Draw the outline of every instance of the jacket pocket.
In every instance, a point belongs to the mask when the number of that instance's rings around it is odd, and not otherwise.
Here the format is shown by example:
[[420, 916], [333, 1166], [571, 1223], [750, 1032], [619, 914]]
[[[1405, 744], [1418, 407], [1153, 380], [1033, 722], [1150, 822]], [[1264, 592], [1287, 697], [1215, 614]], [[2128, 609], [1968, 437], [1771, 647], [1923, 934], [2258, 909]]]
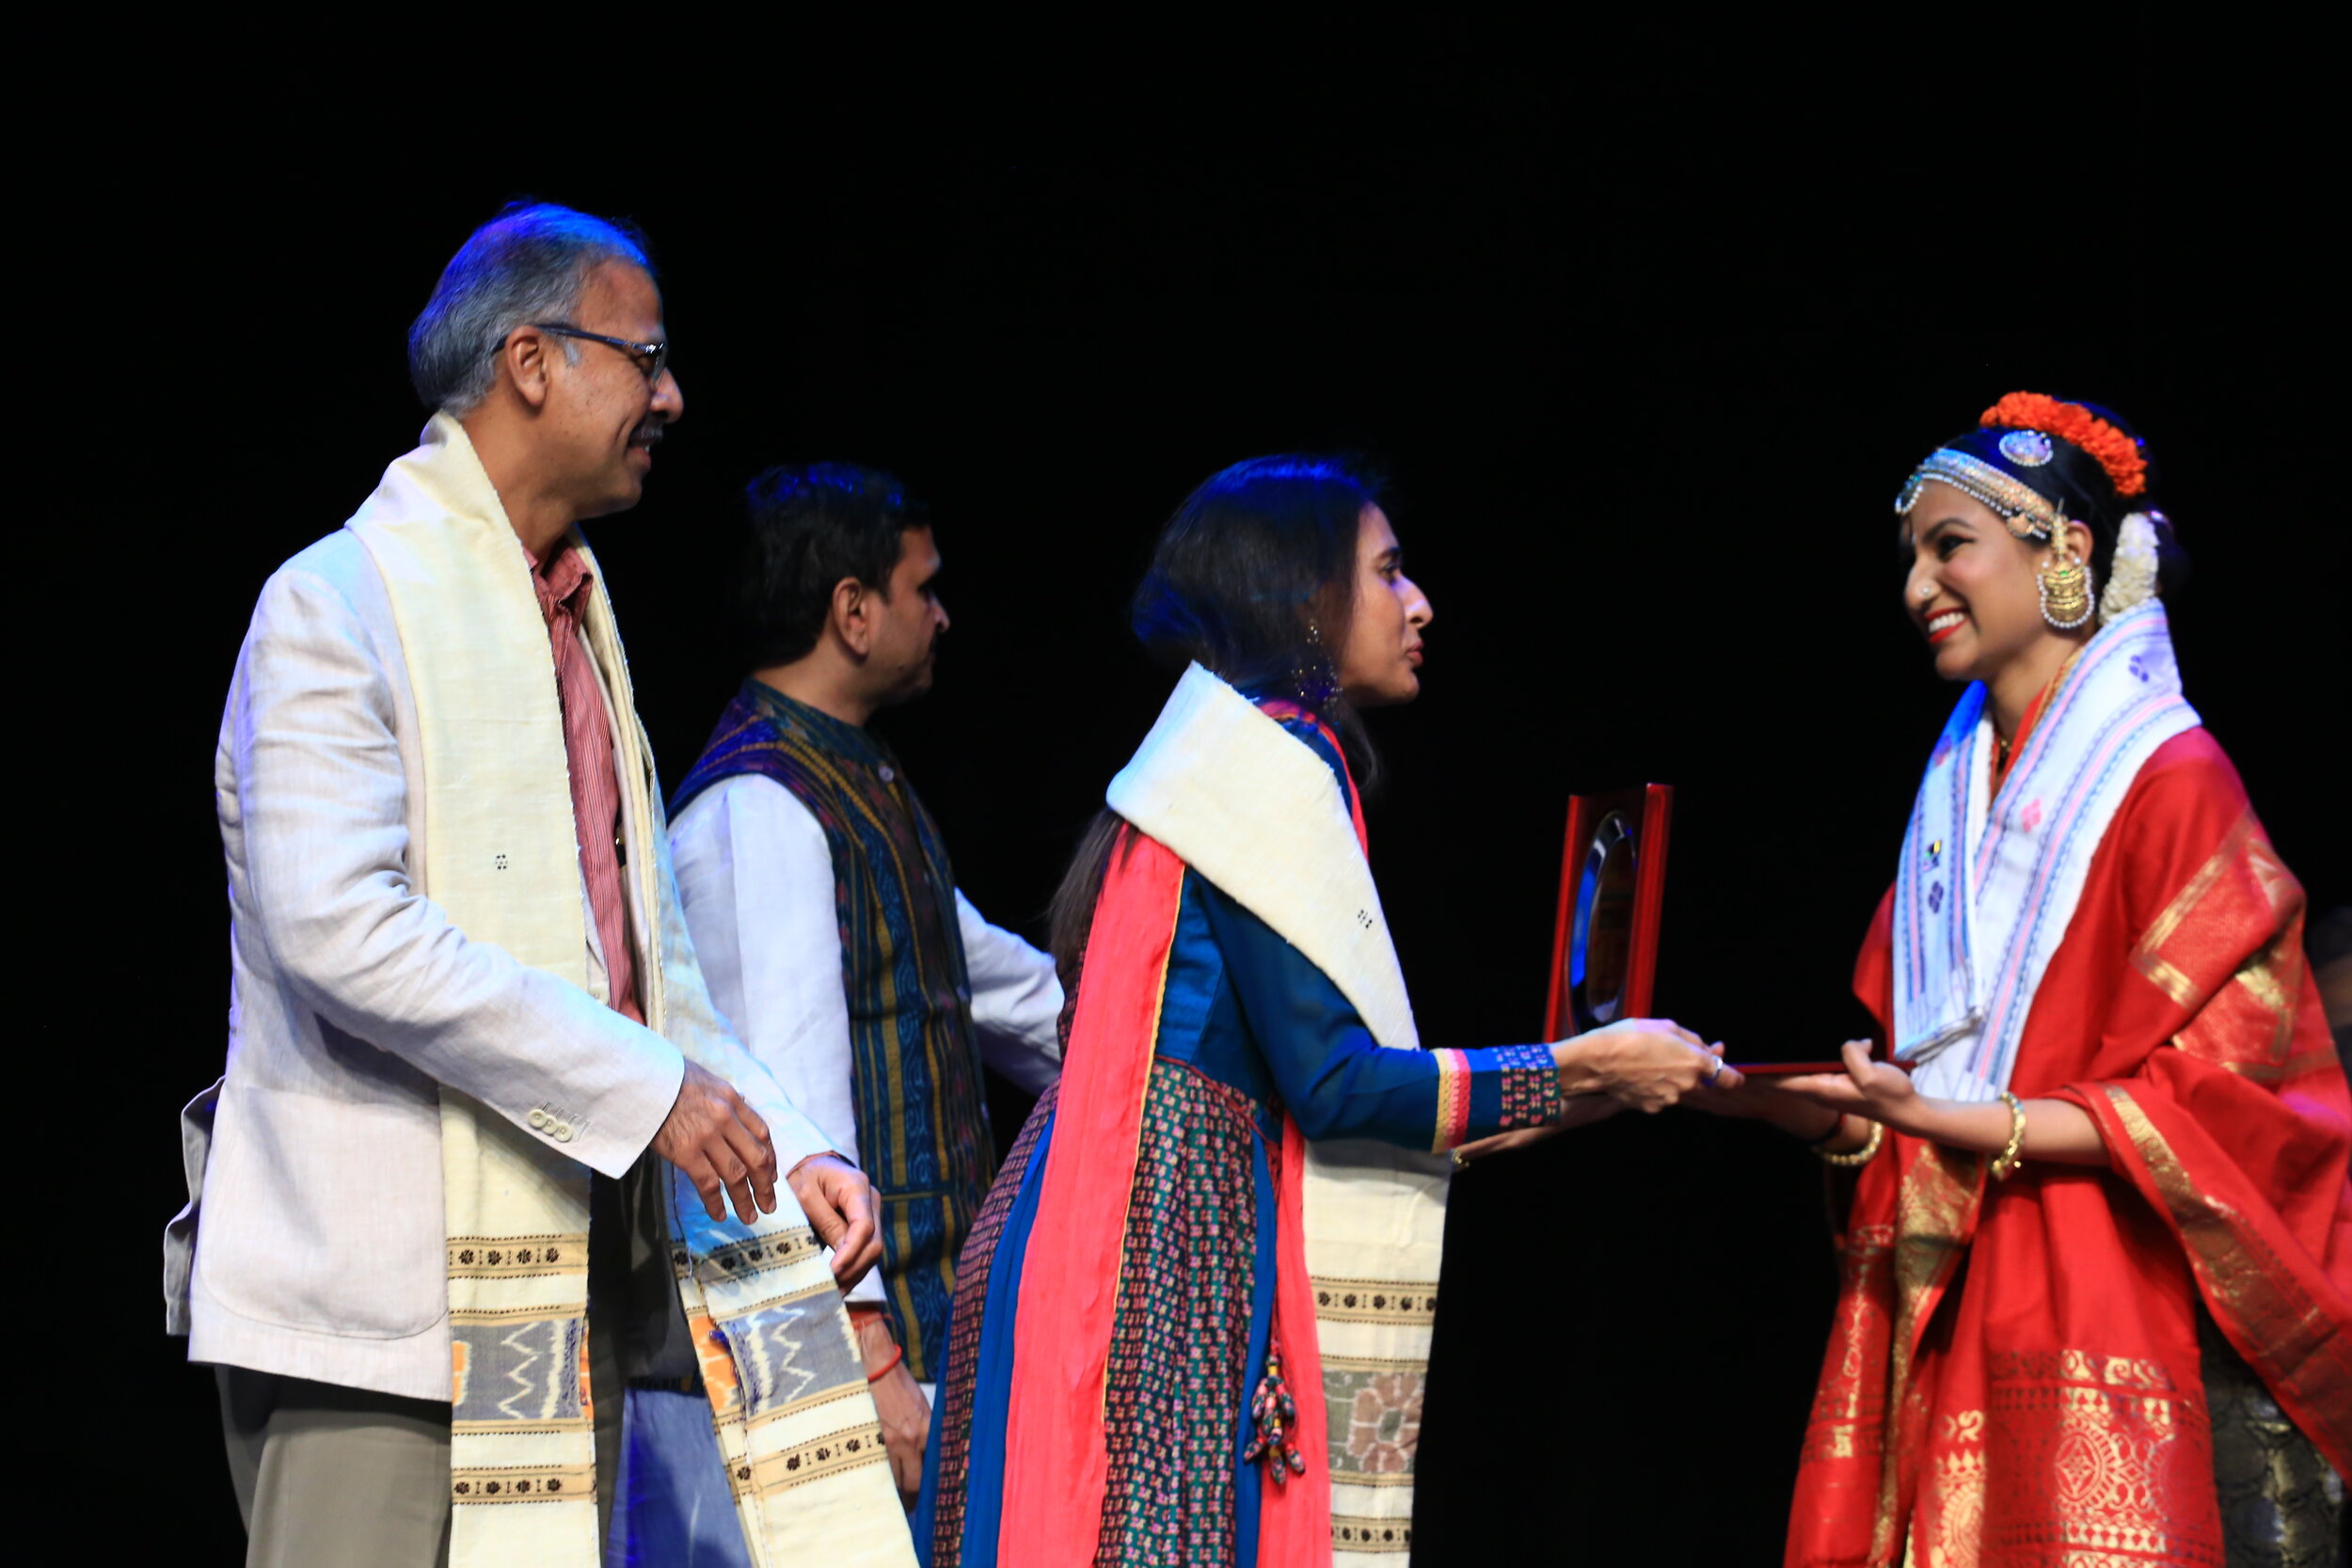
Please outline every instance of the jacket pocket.
[[195, 1288], [239, 1317], [310, 1332], [358, 1338], [403, 1338], [432, 1328], [446, 1315], [446, 1297], [439, 1114], [433, 1099], [342, 1100], [231, 1081], [221, 1093], [204, 1185], [203, 1222], [196, 1251]]

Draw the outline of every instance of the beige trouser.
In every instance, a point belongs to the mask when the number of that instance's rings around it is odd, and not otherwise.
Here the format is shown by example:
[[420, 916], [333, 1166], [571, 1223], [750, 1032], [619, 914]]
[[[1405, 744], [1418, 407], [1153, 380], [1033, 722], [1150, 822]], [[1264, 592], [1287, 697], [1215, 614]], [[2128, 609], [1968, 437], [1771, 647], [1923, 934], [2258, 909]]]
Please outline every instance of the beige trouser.
[[[247, 1568], [437, 1568], [447, 1561], [450, 1528], [450, 1406], [445, 1402], [416, 1400], [230, 1367], [217, 1367], [230, 1468], [248, 1536]], [[611, 1336], [591, 1331], [591, 1388], [611, 1394], [594, 1399], [600, 1540], [609, 1536], [621, 1436], [622, 1383]]]

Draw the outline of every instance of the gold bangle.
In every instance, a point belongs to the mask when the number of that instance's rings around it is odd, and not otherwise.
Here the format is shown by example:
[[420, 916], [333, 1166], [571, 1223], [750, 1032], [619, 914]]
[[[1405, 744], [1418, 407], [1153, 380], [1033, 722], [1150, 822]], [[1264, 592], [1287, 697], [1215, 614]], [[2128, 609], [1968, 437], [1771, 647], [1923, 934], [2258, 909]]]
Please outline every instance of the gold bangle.
[[2010, 1132], [2005, 1148], [1992, 1164], [1991, 1174], [1995, 1180], [2006, 1180], [2021, 1163], [2022, 1145], [2026, 1131], [2026, 1118], [2022, 1104], [2014, 1094], [2005, 1088], [1998, 1091], [1999, 1097], [2007, 1105], [2010, 1118]]
[[[1844, 1167], [1852, 1167], [1867, 1164], [1880, 1150], [1884, 1137], [1884, 1124], [1872, 1120], [1869, 1124], [1870, 1131], [1866, 1142], [1860, 1148], [1845, 1153], [1835, 1153], [1823, 1148], [1816, 1149], [1817, 1156], [1828, 1164]], [[1842, 1114], [1838, 1130], [1842, 1132], [1843, 1120]]]

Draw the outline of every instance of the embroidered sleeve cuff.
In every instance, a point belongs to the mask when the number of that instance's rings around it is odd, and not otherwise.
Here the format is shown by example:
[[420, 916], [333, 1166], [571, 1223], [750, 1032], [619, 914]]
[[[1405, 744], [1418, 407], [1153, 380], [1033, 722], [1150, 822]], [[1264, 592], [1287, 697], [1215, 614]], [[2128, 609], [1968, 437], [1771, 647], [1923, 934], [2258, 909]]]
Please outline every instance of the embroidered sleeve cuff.
[[[1453, 1085], [1458, 1072], [1459, 1132], [1436, 1146], [1441, 1150], [1500, 1132], [1551, 1124], [1562, 1117], [1562, 1101], [1557, 1069], [1549, 1046], [1524, 1045], [1470, 1051], [1438, 1052], [1440, 1058], [1460, 1058], [1458, 1069], [1440, 1060], [1440, 1117], [1445, 1117]], [[1447, 1131], [1441, 1119], [1440, 1136]]]

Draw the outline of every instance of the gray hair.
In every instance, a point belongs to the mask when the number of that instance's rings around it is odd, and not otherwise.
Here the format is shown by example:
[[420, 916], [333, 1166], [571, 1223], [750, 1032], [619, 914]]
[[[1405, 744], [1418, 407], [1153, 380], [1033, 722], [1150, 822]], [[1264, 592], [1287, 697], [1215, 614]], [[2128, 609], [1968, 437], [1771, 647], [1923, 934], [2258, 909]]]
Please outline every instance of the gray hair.
[[[652, 273], [643, 236], [633, 226], [607, 220], [553, 203], [514, 202], [469, 236], [443, 271], [432, 295], [408, 332], [408, 356], [413, 386], [426, 405], [463, 416], [485, 400], [495, 382], [495, 352], [517, 327], [536, 322], [564, 320], [575, 310], [590, 272], [607, 261], [623, 261]], [[577, 361], [578, 346], [566, 339], [562, 344], [568, 359]]]

